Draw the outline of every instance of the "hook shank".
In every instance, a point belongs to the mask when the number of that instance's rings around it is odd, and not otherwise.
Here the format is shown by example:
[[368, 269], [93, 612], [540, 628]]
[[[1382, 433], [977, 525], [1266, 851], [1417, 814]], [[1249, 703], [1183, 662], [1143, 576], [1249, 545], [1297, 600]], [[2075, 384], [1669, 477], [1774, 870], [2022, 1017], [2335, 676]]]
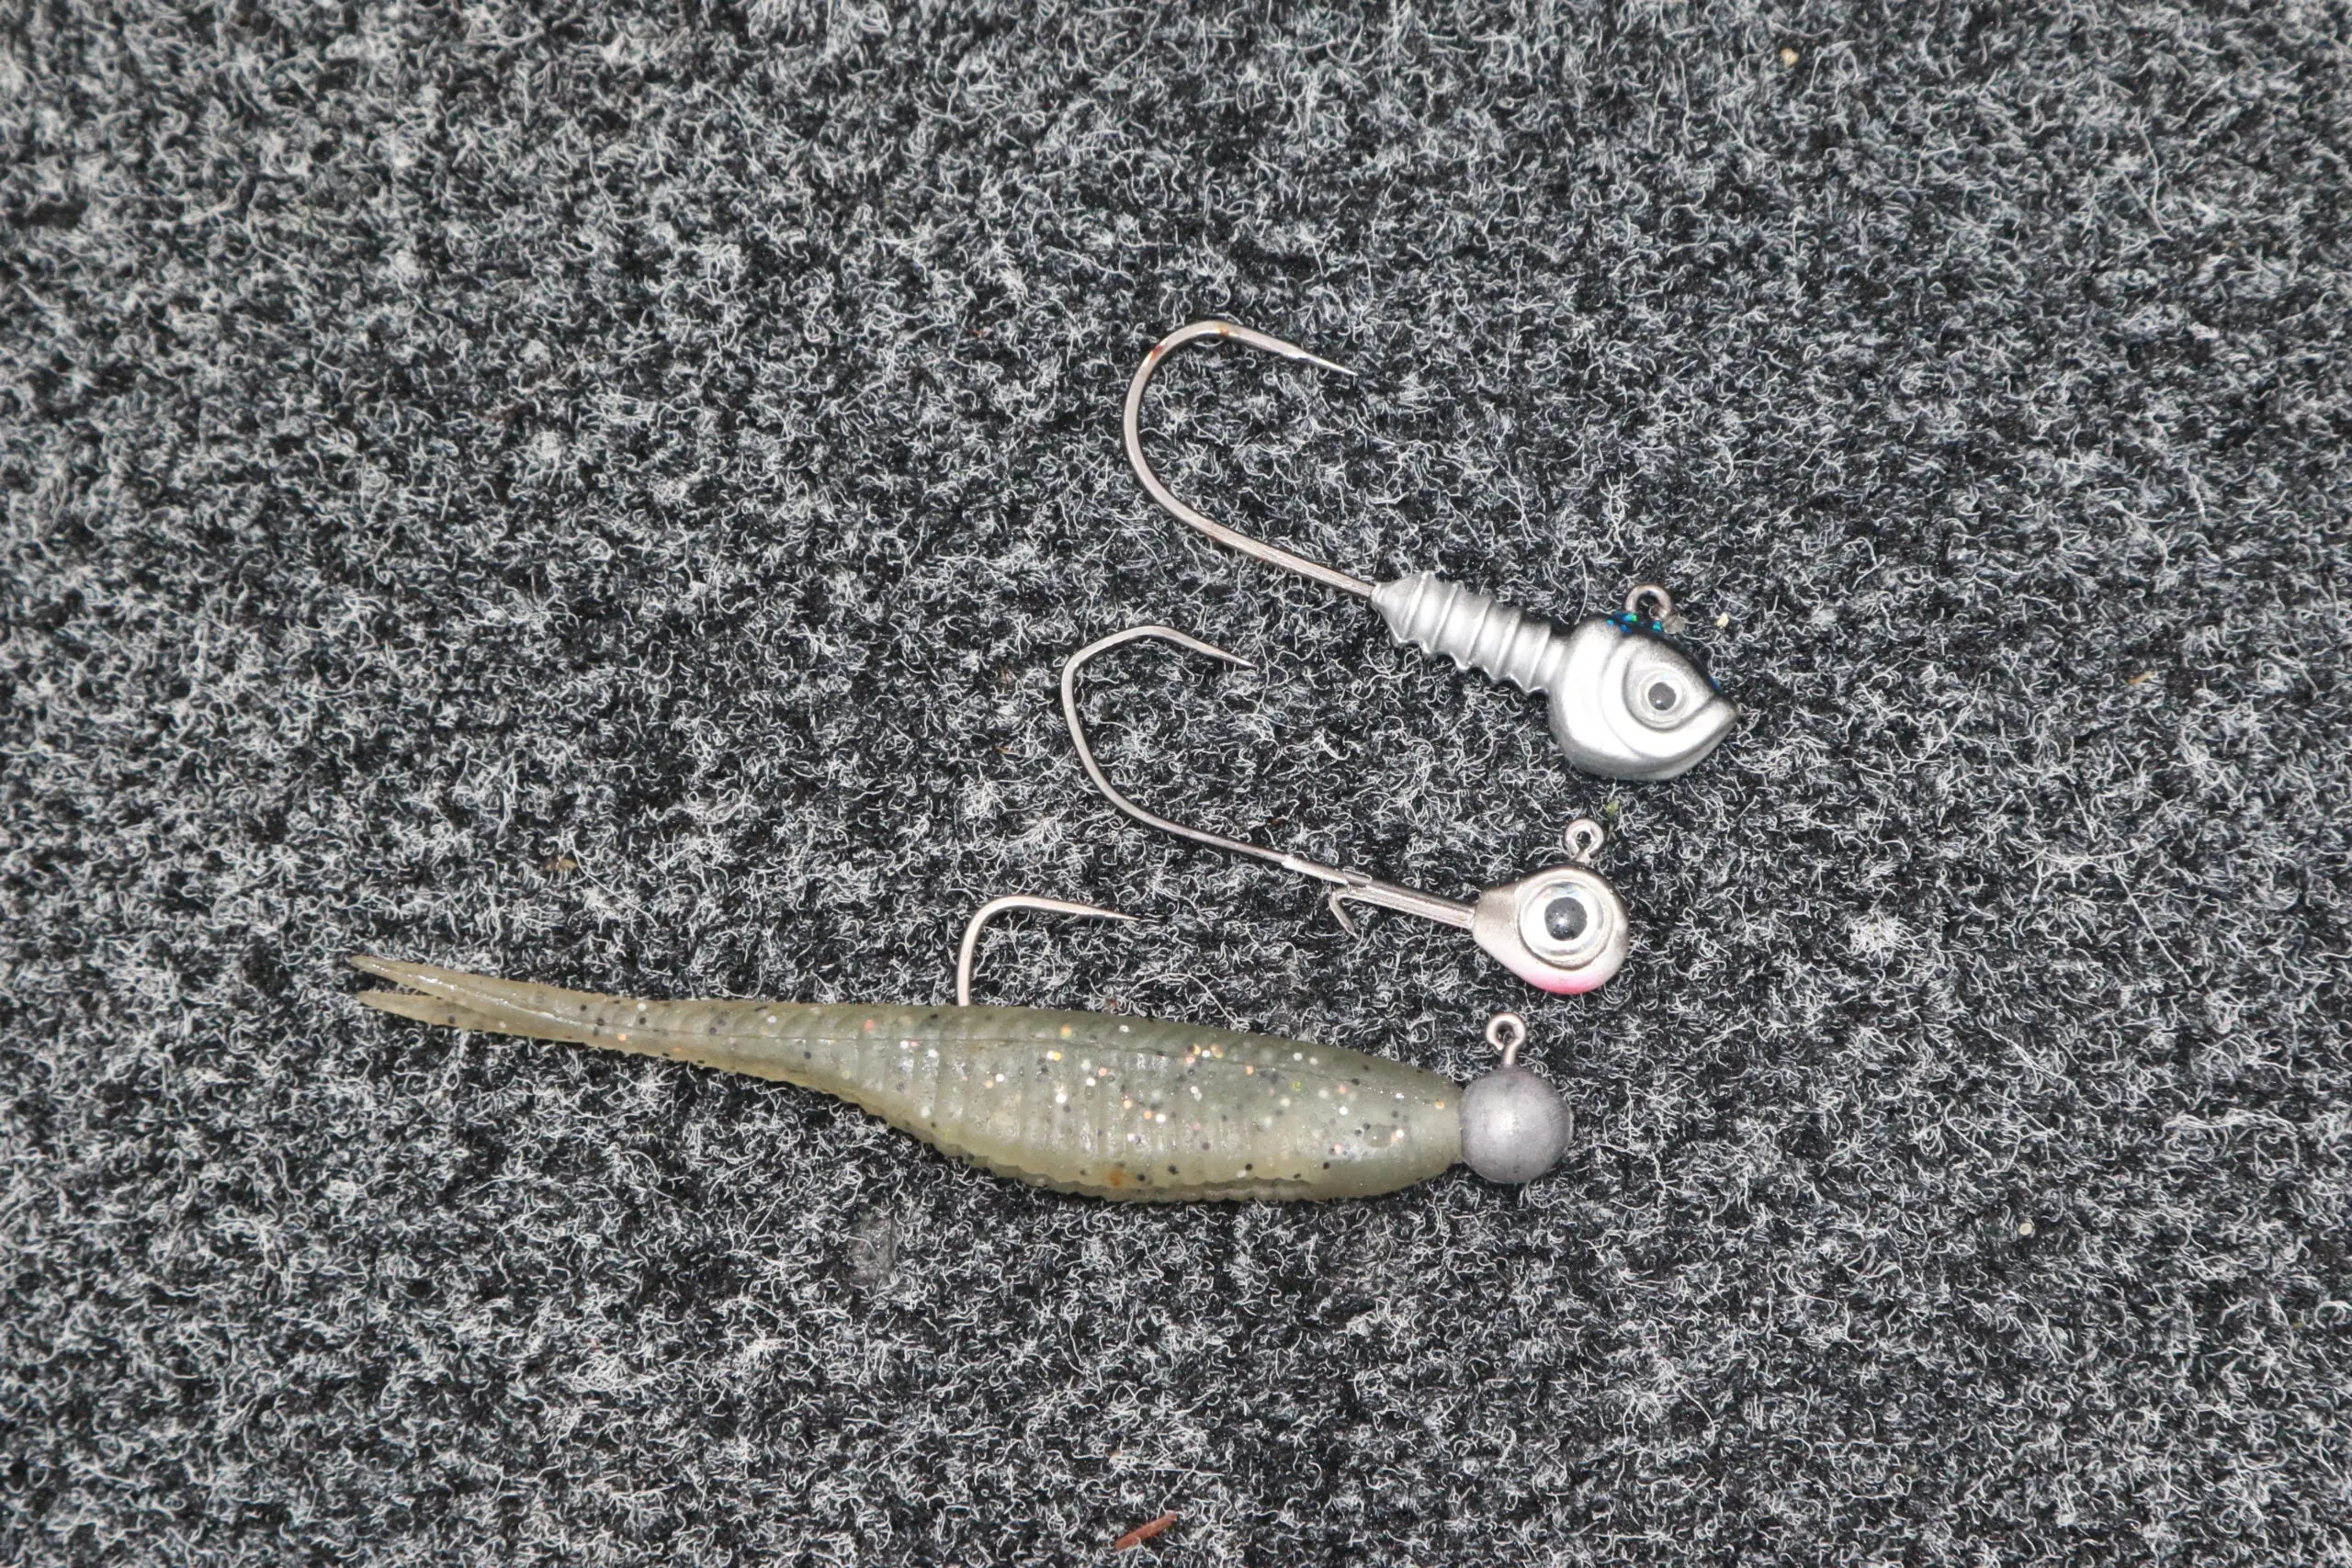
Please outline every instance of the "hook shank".
[[1211, 320], [1193, 322], [1169, 334], [1149, 350], [1131, 381], [1125, 406], [1123, 425], [1126, 456], [1148, 494], [1171, 514], [1227, 546], [1256, 558], [1333, 588], [1366, 598], [1373, 597], [1374, 584], [1251, 537], [1204, 515], [1174, 495], [1157, 476], [1144, 454], [1139, 431], [1139, 413], [1146, 388], [1159, 364], [1174, 350], [1206, 337], [1227, 339], [1251, 348], [1351, 377], [1355, 372], [1284, 341], [1228, 321]]

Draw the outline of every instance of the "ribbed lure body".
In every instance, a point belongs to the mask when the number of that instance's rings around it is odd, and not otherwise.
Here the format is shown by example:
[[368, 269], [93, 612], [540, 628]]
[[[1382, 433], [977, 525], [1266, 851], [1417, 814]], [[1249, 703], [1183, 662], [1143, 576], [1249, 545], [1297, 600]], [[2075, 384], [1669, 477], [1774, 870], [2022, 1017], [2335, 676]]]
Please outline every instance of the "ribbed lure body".
[[948, 1154], [998, 1176], [1114, 1201], [1317, 1200], [1385, 1193], [1440, 1174], [1460, 1158], [1459, 1089], [1444, 1077], [1365, 1053], [1215, 1028], [1083, 1012], [1013, 1008], [919, 1008], [748, 1001], [641, 1001], [364, 956], [357, 966], [418, 992], [366, 992], [360, 1001], [433, 1024], [582, 1043], [693, 1063], [811, 1088], [849, 1101]]

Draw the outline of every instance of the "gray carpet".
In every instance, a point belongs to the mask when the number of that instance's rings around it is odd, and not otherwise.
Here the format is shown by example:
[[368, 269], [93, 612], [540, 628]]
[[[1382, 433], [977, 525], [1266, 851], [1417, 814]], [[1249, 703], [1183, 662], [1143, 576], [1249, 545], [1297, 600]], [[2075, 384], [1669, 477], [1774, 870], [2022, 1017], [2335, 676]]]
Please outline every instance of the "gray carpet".
[[[320, 6], [28, 5], [0, 35], [0, 493], [6, 501], [0, 1557], [13, 1562], [1079, 1562], [1167, 1508], [1182, 1520], [1130, 1561], [1211, 1564], [2352, 1562], [2347, 566], [2352, 110], [2346, 6], [1278, 8]], [[1011, 889], [1114, 902], [1153, 927], [1013, 920], [983, 956], [983, 996], [1230, 1023], [1382, 1051], [1466, 1078], [1490, 1011], [1521, 1006], [1580, 1124], [1564, 1168], [1522, 1194], [1462, 1176], [1332, 1208], [1118, 1208], [1009, 1187], [794, 1089], [363, 1014], [341, 956], [361, 949], [639, 995], [943, 999], [964, 915]], [[1355, 384], [1216, 348], [1171, 361], [1148, 414], [1162, 471], [1212, 511], [1366, 576], [1430, 568], [1570, 618], [1662, 580], [1746, 721], [1712, 761], [1668, 786], [1611, 786], [1566, 771], [1531, 699], [1394, 646], [1363, 605], [1218, 550], [1148, 506], [1118, 450], [1118, 401], [1154, 337], [1212, 312], [1295, 338], [1365, 371]], [[1603, 861], [1640, 923], [1627, 971], [1595, 998], [1537, 999], [1451, 931], [1388, 915], [1349, 940], [1302, 881], [1148, 834], [1090, 793], [1059, 728], [1056, 666], [1080, 641], [1141, 619], [1174, 622], [1259, 661], [1243, 674], [1148, 648], [1106, 661], [1090, 700], [1114, 771], [1184, 816], [1454, 896], [1542, 863], [1578, 812], [1615, 824]]]

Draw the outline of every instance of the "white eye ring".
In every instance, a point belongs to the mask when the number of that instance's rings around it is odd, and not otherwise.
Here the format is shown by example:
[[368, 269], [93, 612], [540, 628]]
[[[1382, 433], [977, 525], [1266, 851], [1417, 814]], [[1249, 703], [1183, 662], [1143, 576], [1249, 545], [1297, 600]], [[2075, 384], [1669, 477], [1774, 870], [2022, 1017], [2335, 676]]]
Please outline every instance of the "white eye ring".
[[1472, 913], [1471, 932], [1477, 944], [1532, 984], [1556, 995], [1577, 995], [1602, 986], [1618, 972], [1627, 955], [1630, 935], [1628, 915], [1616, 891], [1604, 877], [1579, 863], [1551, 866], [1522, 881], [1485, 889]]

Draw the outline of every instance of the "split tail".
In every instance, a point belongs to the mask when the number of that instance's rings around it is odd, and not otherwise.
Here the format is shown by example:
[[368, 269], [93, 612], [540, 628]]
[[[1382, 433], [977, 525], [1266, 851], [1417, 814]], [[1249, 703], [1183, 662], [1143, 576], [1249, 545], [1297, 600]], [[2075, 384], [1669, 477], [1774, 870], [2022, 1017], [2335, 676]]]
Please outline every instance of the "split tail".
[[354, 999], [380, 1010], [438, 1026], [605, 1046], [615, 1046], [618, 1031], [627, 1029], [636, 1005], [623, 998], [357, 953], [348, 960], [362, 971], [410, 989], [359, 992]]

